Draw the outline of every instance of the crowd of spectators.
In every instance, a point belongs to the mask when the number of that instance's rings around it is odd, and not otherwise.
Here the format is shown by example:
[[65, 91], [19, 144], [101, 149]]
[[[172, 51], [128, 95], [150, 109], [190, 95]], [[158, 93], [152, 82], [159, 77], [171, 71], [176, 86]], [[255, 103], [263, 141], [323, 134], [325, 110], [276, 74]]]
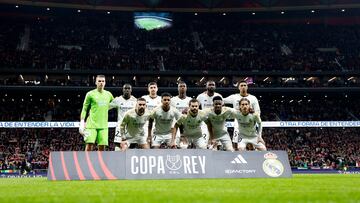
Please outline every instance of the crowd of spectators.
[[[263, 134], [268, 150], [284, 150], [288, 152], [290, 164], [292, 168], [313, 169], [339, 169], [360, 167], [360, 143], [359, 130], [356, 128], [272, 128], [265, 128]], [[24, 170], [47, 169], [48, 165], [48, 160], [50, 151], [84, 151], [84, 145], [82, 136], [78, 133], [78, 129], [11, 129], [3, 130], [0, 134], [0, 170]], [[113, 139], [114, 130], [110, 128], [109, 135], [109, 140]], [[114, 145], [111, 140], [108, 150], [114, 150]]]
[[225, 70], [242, 71], [297, 71], [329, 71], [359, 70], [360, 59], [359, 55], [360, 27], [356, 25], [339, 26], [313, 25], [288, 25], [268, 24], [264, 25], [239, 23], [235, 20], [196, 20], [181, 22], [175, 22], [173, 28], [162, 30], [147, 31], [134, 28], [132, 19], [118, 19], [79, 17], [68, 19], [64, 17], [55, 17], [23, 21], [19, 20], [9, 21], [3, 16], [0, 34], [0, 67], [14, 69], [69, 70], [85, 70], [92, 69], [115, 70], [202, 70], [207, 71], [212, 70], [221, 71]]
[[[340, 94], [330, 96], [319, 94], [305, 96], [277, 95], [277, 96], [265, 94], [258, 96], [259, 101], [261, 108], [261, 116], [263, 121], [338, 121], [359, 120], [360, 108], [356, 99], [356, 95], [344, 95]], [[0, 115], [0, 121], [78, 121], [85, 95], [80, 94], [54, 95], [43, 96], [33, 95], [22, 95], [22, 97], [5, 94], [0, 101], [0, 109], [2, 113]], [[109, 121], [116, 121], [116, 111], [112, 109], [109, 113]], [[133, 94], [137, 97], [141, 97], [142, 95]], [[224, 98], [229, 95], [223, 94]], [[118, 96], [115, 92], [113, 96]], [[195, 97], [197, 95], [187, 95]]]

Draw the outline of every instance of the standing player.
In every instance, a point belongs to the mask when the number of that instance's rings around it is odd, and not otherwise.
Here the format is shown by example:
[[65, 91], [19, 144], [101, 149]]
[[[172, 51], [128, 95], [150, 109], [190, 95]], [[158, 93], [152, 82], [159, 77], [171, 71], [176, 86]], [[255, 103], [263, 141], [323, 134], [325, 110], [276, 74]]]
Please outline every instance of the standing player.
[[171, 98], [171, 105], [175, 107], [179, 112], [183, 112], [184, 110], [188, 108], [189, 104], [189, 101], [193, 98], [186, 96], [187, 88], [187, 86], [185, 82], [181, 81], [178, 85], [178, 95], [174, 97]]
[[[216, 85], [214, 81], [210, 80], [206, 82], [206, 91], [202, 93], [197, 96], [197, 99], [200, 103], [202, 111], [213, 106], [213, 99], [215, 96], [219, 96], [222, 97], [221, 94], [215, 92], [216, 88]], [[203, 135], [207, 142], [209, 139], [209, 132], [205, 123], [203, 123], [201, 127], [202, 131], [203, 131]]]
[[[180, 118], [181, 114], [176, 108], [170, 105], [171, 95], [170, 93], [164, 93], [161, 95], [162, 101], [162, 105], [157, 107], [150, 113], [149, 128], [149, 136], [148, 140], [151, 140], [152, 143], [152, 147], [156, 148], [160, 148], [160, 144], [165, 143], [170, 147], [172, 135], [172, 134], [174, 130], [173, 125], [175, 120], [176, 121]], [[153, 123], [155, 120], [155, 127], [154, 134], [152, 137], [152, 129]]]
[[233, 115], [235, 111], [231, 108], [227, 107], [224, 107], [223, 101], [221, 97], [217, 96], [213, 98], [213, 108], [209, 109], [207, 109], [208, 120], [207, 121], [210, 125], [211, 127], [209, 128], [210, 134], [210, 141], [211, 145], [210, 148], [215, 149], [217, 148], [217, 143], [220, 142], [224, 147], [226, 151], [234, 151], [231, 139], [227, 131], [227, 127], [225, 126], [226, 120], [227, 119], [232, 118]]
[[[86, 144], [85, 151], [93, 151], [94, 149], [95, 141], [98, 145], [98, 151], [104, 151], [106, 146], [108, 146], [108, 111], [110, 102], [114, 99], [112, 94], [104, 89], [106, 83], [104, 75], [96, 75], [96, 83], [97, 88], [88, 92], [85, 97], [81, 114], [80, 118], [80, 122], [79, 133], [84, 136], [84, 140]], [[90, 109], [89, 115], [85, 126], [85, 120], [87, 112]]]
[[[234, 109], [239, 109], [239, 103], [242, 98], [247, 98], [250, 102], [250, 106], [252, 110], [253, 111], [260, 115], [261, 113], [259, 104], [258, 100], [255, 96], [248, 93], [248, 85], [246, 81], [242, 81], [238, 82], [238, 88], [240, 92], [237, 94], [233, 94], [225, 98], [224, 99], [224, 103], [227, 104], [232, 104]], [[234, 130], [233, 137], [234, 147], [237, 148], [237, 144], [239, 133], [239, 129], [236, 121], [234, 124]]]
[[161, 97], [157, 95], [158, 89], [157, 83], [155, 82], [150, 82], [148, 85], [148, 90], [149, 94], [147, 95], [142, 96], [146, 101], [147, 105], [147, 109], [151, 111], [152, 110], [156, 107], [160, 105], [161, 103]]
[[216, 88], [216, 85], [214, 81], [210, 80], [206, 82], [206, 91], [198, 95], [196, 99], [200, 102], [201, 108], [203, 110], [205, 110], [207, 108], [212, 108], [213, 104], [213, 99], [215, 96], [219, 96], [222, 97], [221, 94], [215, 92]]
[[141, 98], [137, 99], [136, 107], [126, 112], [120, 126], [121, 142], [121, 150], [123, 151], [127, 149], [130, 144], [134, 143], [139, 144], [140, 148], [147, 149], [149, 148], [149, 145], [147, 141], [147, 132], [145, 135], [144, 129], [146, 122], [147, 124], [150, 116], [150, 115], [147, 109], [146, 108], [146, 101], [144, 98]]
[[182, 115], [179, 120], [175, 123], [173, 134], [172, 133], [171, 147], [175, 147], [176, 145], [176, 133], [178, 129], [179, 126], [183, 126], [183, 130], [184, 130], [183, 134], [188, 140], [188, 142], [194, 144], [196, 148], [205, 149], [207, 148], [207, 140], [202, 136], [202, 132], [201, 125], [203, 122], [207, 120], [207, 116], [205, 112], [203, 111], [199, 111], [199, 103], [196, 99], [192, 99], [189, 103], [189, 110], [187, 114], [188, 115]]
[[262, 128], [260, 115], [257, 113], [250, 113], [250, 101], [246, 98], [242, 98], [239, 102], [240, 107], [240, 111], [236, 111], [234, 114], [235, 119], [237, 120], [239, 128], [239, 136], [241, 140], [238, 145], [240, 151], [241, 150], [242, 151], [246, 149], [247, 144], [252, 144], [257, 150], [264, 151], [266, 150], [265, 144], [262, 138]]
[[[154, 109], [156, 107], [160, 105], [161, 105], [161, 97], [157, 95], [158, 89], [157, 83], [155, 82], [150, 82], [148, 85], [148, 90], [149, 94], [147, 95], [142, 96], [146, 101], [147, 105], [147, 109], [150, 111]], [[147, 137], [149, 137], [148, 132], [148, 123], [146, 123], [144, 127], [144, 131], [145, 131]], [[152, 140], [148, 140], [149, 143]]]
[[129, 110], [135, 107], [137, 100], [134, 96], [131, 95], [132, 91], [132, 86], [128, 83], [123, 85], [122, 92], [123, 90], [123, 95], [115, 98], [110, 104], [110, 108], [117, 108], [117, 116], [118, 114], [117, 121], [117, 126], [115, 130], [115, 135], [114, 139], [115, 147], [115, 151], [120, 151], [121, 136], [120, 135], [120, 129], [119, 127], [121, 123], [125, 113]]
[[[185, 82], [181, 81], [178, 85], [178, 94], [176, 97], [172, 97], [171, 100], [171, 105], [175, 107], [179, 112], [184, 113], [189, 106], [189, 101], [193, 98], [186, 96], [187, 88], [187, 86]], [[185, 139], [181, 139], [182, 126], [181, 128], [181, 125], [178, 131], [177, 130], [176, 140], [176, 144], [182, 148], [187, 148], [188, 144], [187, 144]]]

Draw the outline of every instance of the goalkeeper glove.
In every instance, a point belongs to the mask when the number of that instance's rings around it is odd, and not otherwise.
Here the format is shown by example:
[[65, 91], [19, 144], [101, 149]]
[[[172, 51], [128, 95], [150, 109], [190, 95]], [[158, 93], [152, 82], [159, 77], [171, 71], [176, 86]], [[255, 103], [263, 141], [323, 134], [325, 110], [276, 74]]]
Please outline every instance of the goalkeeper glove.
[[83, 120], [80, 121], [79, 129], [79, 133], [84, 136], [85, 136], [85, 131], [84, 133], [85, 127], [85, 121]]

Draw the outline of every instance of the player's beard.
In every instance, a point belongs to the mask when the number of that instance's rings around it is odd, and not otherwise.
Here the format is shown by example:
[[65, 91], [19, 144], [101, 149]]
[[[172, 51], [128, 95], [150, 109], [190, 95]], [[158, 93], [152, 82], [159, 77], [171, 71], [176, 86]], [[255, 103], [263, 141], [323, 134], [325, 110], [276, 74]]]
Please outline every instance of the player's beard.
[[248, 115], [249, 113], [249, 109], [242, 109], [244, 110], [240, 110], [243, 115]]
[[208, 93], [214, 94], [213, 93], [215, 92], [215, 88], [209, 88], [207, 89]]
[[143, 115], [145, 111], [145, 109], [143, 108], [139, 108], [137, 113], [139, 114], [137, 115]]
[[192, 109], [194, 110], [190, 110], [189, 112], [191, 116], [196, 116], [198, 114], [198, 110], [196, 109]]

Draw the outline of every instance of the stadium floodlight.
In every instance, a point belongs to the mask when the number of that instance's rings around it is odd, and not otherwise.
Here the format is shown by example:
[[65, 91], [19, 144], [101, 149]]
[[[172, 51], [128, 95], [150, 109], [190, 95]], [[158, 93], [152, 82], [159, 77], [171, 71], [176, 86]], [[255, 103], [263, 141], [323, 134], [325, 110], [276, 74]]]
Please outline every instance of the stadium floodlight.
[[17, 6], [16, 4], [15, 8], [19, 8], [18, 4]]
[[315, 10], [311, 10], [311, 13], [315, 13]]
[[330, 82], [336, 79], [338, 77], [332, 77], [332, 78], [327, 81]]
[[50, 11], [50, 8], [48, 7], [45, 9], [48, 11]]
[[281, 14], [284, 14], [286, 12], [282, 11], [281, 10]]
[[253, 11], [252, 15], [256, 15], [255, 11], [254, 13]]
[[345, 12], [345, 9], [342, 9], [341, 12]]
[[77, 12], [80, 13], [82, 11], [78, 9]]
[[194, 13], [195, 16], [199, 15], [197, 14], [199, 13]]
[[107, 14], [110, 14], [112, 12], [108, 11], [107, 10]]

